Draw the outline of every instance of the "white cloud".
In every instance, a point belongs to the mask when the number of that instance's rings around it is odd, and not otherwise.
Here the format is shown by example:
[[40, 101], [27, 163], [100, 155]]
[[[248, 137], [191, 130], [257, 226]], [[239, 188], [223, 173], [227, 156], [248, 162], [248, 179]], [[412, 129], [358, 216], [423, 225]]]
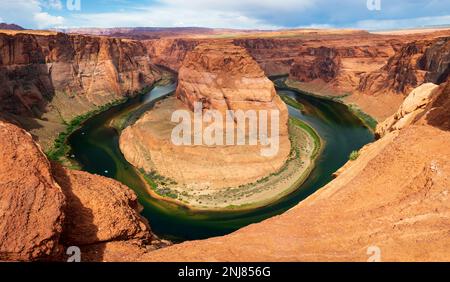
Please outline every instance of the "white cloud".
[[70, 19], [71, 25], [79, 27], [114, 27], [137, 26], [164, 26], [168, 27], [183, 26], [219, 27], [236, 28], [276, 28], [276, 26], [267, 24], [255, 18], [249, 17], [237, 12], [229, 11], [209, 10], [187, 9], [182, 9], [175, 7], [160, 7], [154, 8], [139, 9], [138, 11], [122, 13], [121, 12], [111, 13], [81, 14], [73, 14]]
[[57, 10], [59, 6], [62, 5], [60, 1], [51, 1], [29, 0], [2, 0], [0, 13], [0, 17], [6, 22], [18, 24], [26, 28], [48, 28], [64, 24], [64, 18], [61, 16], [54, 16], [42, 10], [51, 7]]
[[379, 20], [370, 20], [360, 21], [356, 23], [356, 28], [362, 29], [373, 30], [382, 30], [397, 29], [413, 27], [448, 25], [450, 22], [450, 15], [445, 16], [427, 17], [410, 18], [404, 19]]
[[182, 26], [195, 26], [219, 28], [266, 29], [274, 29], [283, 27], [264, 20], [264, 16], [258, 15], [262, 11], [265, 13], [282, 14], [296, 10], [302, 10], [312, 6], [318, 0], [285, 0], [281, 1], [273, 0], [192, 0], [188, 1], [184, 0], [160, 0], [154, 4], [149, 6], [129, 6], [126, 12], [86, 13], [70, 14], [68, 21], [70, 26], [75, 27], [115, 27], [138, 26], [163, 26], [167, 27]]
[[42, 12], [34, 14], [34, 18], [36, 22], [39, 29], [42, 29], [52, 27], [59, 27], [64, 25], [64, 18], [60, 16], [53, 16], [49, 14], [46, 12]]

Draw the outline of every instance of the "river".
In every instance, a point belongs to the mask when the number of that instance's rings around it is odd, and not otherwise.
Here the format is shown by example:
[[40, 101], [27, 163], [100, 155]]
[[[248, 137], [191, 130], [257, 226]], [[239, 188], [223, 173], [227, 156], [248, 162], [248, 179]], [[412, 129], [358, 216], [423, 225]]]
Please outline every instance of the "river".
[[86, 121], [79, 130], [75, 132], [69, 137], [68, 142], [71, 147], [71, 153], [84, 171], [116, 179], [131, 188], [137, 193], [140, 202], [144, 209], [142, 213], [149, 221], [153, 232], [163, 238], [178, 242], [186, 240], [201, 239], [228, 234], [244, 226], [261, 221], [284, 212], [293, 207], [320, 188], [327, 184], [332, 178], [332, 174], [346, 163], [351, 152], [374, 140], [372, 132], [364, 126], [362, 122], [348, 110], [345, 105], [329, 100], [309, 96], [295, 91], [277, 88], [279, 94], [288, 95], [304, 105], [306, 109], [302, 112], [289, 106], [289, 114], [306, 122], [316, 130], [324, 142], [324, 148], [316, 162], [316, 166], [307, 180], [294, 192], [280, 200], [268, 206], [250, 211], [230, 212], [195, 212], [154, 198], [149, 195], [135, 168], [126, 161], [119, 149], [119, 135], [118, 130], [110, 125], [126, 119], [128, 125], [136, 120], [144, 112], [151, 109], [155, 101], [173, 93], [176, 87], [175, 82], [168, 85], [157, 84], [147, 94], [131, 99], [122, 105], [116, 106]]

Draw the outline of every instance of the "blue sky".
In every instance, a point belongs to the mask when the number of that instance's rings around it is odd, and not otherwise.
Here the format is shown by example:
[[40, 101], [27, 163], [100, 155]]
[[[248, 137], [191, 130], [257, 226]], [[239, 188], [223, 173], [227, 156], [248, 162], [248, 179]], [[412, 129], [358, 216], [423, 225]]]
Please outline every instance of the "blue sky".
[[[0, 0], [0, 22], [16, 23], [27, 28], [99, 27], [129, 27], [144, 26], [161, 27], [194, 26], [225, 28], [267, 29], [310, 27], [358, 28], [371, 30], [378, 29], [407, 28], [436, 25], [450, 25], [450, 0], [338, 0], [334, 1], [326, 0], [174, 0], [71, 0], [68, 2], [81, 1], [81, 10], [73, 9], [67, 5], [67, 0]], [[379, 11], [374, 4], [368, 8], [368, 2], [380, 1], [381, 5]]]

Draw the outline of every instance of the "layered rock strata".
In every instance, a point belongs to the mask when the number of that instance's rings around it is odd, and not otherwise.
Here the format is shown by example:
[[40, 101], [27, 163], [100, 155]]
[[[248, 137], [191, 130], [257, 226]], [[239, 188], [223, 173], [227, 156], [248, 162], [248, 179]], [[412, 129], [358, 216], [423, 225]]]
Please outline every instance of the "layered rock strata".
[[[120, 141], [121, 149], [128, 161], [137, 167], [143, 168], [148, 172], [154, 170], [164, 176], [172, 179], [179, 184], [192, 185], [205, 188], [223, 188], [237, 186], [258, 180], [280, 169], [286, 161], [290, 151], [290, 142], [288, 136], [287, 123], [288, 115], [286, 106], [277, 95], [272, 82], [266, 78], [262, 70], [243, 48], [221, 42], [198, 45], [185, 59], [179, 73], [179, 83], [176, 94], [178, 100], [164, 101], [154, 109], [146, 114], [135, 124], [123, 131]], [[194, 105], [199, 102], [203, 103], [200, 112], [208, 110], [217, 110], [222, 113], [223, 121], [221, 125], [225, 129], [226, 111], [253, 110], [258, 114], [263, 110], [268, 111], [268, 132], [270, 137], [272, 111], [279, 112], [279, 150], [272, 156], [265, 156], [260, 152], [265, 146], [259, 144], [250, 146], [248, 142], [237, 146], [234, 139], [232, 145], [186, 145], [176, 146], [171, 140], [171, 134], [175, 124], [171, 120], [172, 113], [180, 109], [187, 111], [193, 120]], [[212, 123], [211, 122], [203, 122], [203, 129]], [[235, 120], [231, 118], [231, 126], [235, 127]]]
[[[150, 85], [161, 76], [152, 64], [144, 46], [139, 41], [125, 40], [102, 37], [95, 37], [46, 32], [20, 31], [0, 31], [0, 110], [2, 115], [10, 120], [15, 120], [34, 134], [43, 139], [41, 143], [47, 148], [49, 143], [61, 129], [61, 125], [77, 116], [97, 108], [97, 107], [133, 94]], [[53, 127], [57, 127], [52, 131], [48, 129]]]
[[397, 51], [381, 69], [368, 74], [362, 77], [358, 90], [362, 92], [372, 94], [387, 93], [402, 94], [406, 95], [416, 87], [428, 82], [438, 84], [445, 82], [450, 74], [450, 37], [435, 38], [437, 39], [415, 41], [407, 44]]

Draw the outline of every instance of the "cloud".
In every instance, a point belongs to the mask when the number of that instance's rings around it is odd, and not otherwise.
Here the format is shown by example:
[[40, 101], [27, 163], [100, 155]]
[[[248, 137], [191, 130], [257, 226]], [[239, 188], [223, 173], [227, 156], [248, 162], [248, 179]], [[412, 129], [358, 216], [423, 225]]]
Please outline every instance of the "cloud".
[[44, 9], [58, 9], [62, 5], [60, 1], [50, 1], [28, 0], [2, 0], [2, 8], [0, 11], [0, 17], [4, 21], [11, 23], [15, 23], [27, 28], [48, 28], [64, 24], [64, 17], [51, 15], [49, 12], [44, 11]]
[[413, 27], [437, 26], [448, 25], [450, 22], [450, 15], [448, 16], [424, 17], [413, 18], [403, 19], [379, 20], [370, 20], [360, 21], [356, 23], [355, 27], [360, 29], [375, 30], [380, 30], [399, 29]]
[[92, 27], [145, 26], [201, 26], [208, 27], [269, 29], [303, 27], [355, 27], [370, 29], [396, 27], [397, 20], [404, 18], [411, 20], [398, 22], [409, 27], [418, 25], [413, 19], [418, 19], [419, 25], [426, 24], [427, 19], [434, 23], [437, 18], [441, 24], [450, 24], [447, 18], [450, 13], [450, 0], [401, 0], [393, 1], [381, 0], [381, 11], [373, 11], [367, 8], [367, 0], [342, 0], [338, 1], [320, 0], [215, 0], [173, 0], [133, 1], [120, 0], [123, 11], [100, 12], [71, 14], [68, 22], [70, 26]]
[[101, 0], [85, 2], [81, 11], [74, 12], [67, 10], [64, 5], [67, 0], [2, 0], [2, 8], [0, 12], [0, 18], [6, 21], [17, 23], [26, 27], [38, 28], [61, 27], [97, 27], [176, 26], [192, 26], [253, 29], [268, 29], [306, 27], [331, 27], [377, 29], [386, 29], [400, 27], [409, 27], [438, 24], [450, 24], [450, 0], [399, 0], [393, 1], [381, 0], [381, 11], [372, 11], [367, 8], [367, 0], [227, 0], [126, 0]]
[[53, 16], [49, 14], [46, 12], [42, 12], [34, 14], [34, 18], [36, 22], [39, 29], [40, 29], [51, 27], [59, 27], [64, 25], [64, 18], [60, 16]]
[[113, 27], [136, 26], [163, 26], [167, 27], [184, 26], [218, 27], [235, 28], [261, 28], [270, 29], [277, 28], [277, 26], [266, 23], [256, 18], [248, 16], [242, 13], [231, 10], [233, 9], [224, 10], [208, 8], [209, 9], [199, 9], [195, 6], [190, 8], [166, 6], [162, 6], [139, 8], [132, 11], [108, 13], [84, 13], [70, 15], [70, 22], [72, 26], [83, 27]]

